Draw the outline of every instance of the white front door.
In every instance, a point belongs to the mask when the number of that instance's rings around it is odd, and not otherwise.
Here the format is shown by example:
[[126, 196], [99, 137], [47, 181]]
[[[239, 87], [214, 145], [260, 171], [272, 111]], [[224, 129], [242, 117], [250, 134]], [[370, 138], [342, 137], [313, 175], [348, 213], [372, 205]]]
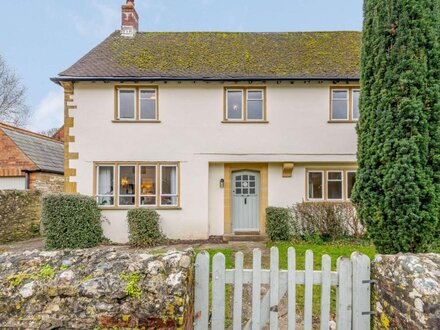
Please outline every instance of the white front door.
[[232, 178], [232, 228], [233, 232], [260, 232], [260, 173], [253, 171], [238, 171], [233, 173]]

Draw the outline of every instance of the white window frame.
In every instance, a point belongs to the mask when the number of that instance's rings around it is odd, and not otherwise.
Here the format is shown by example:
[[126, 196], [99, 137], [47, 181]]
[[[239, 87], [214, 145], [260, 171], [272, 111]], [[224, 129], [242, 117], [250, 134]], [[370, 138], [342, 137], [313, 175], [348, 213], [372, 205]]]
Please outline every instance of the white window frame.
[[[325, 179], [325, 171], [321, 170], [309, 170], [308, 169], [306, 178], [307, 182], [307, 200], [312, 201], [324, 201], [325, 197], [324, 193], [325, 193], [324, 187]], [[321, 198], [311, 198], [310, 195], [310, 185], [309, 174], [311, 173], [320, 173], [321, 175]]]
[[[333, 121], [349, 121], [350, 119], [350, 89], [346, 88], [334, 88], [332, 89], [331, 90], [331, 108], [330, 119]], [[346, 119], [334, 118], [333, 114], [334, 114], [333, 110], [334, 92], [342, 92], [340, 91], [345, 91], [347, 96], [346, 101]]]
[[[256, 88], [254, 89], [246, 89], [246, 120], [249, 121], [264, 121], [265, 119], [265, 113], [264, 96], [265, 92], [264, 89], [260, 89]], [[260, 119], [250, 119], [248, 118], [249, 100], [249, 92], [261, 92], [261, 99], [252, 99], [249, 101], [261, 101], [262, 107], [262, 114], [261, 112], [262, 118]]]
[[[136, 164], [118, 164], [118, 180], [117, 184], [118, 194], [117, 206], [124, 207], [136, 207], [136, 192], [138, 188], [137, 185], [136, 179], [137, 175], [138, 167]], [[134, 167], [135, 169], [135, 178], [134, 182], [135, 182], [134, 194], [130, 195], [124, 195], [120, 194], [120, 183], [121, 177], [120, 173], [121, 167]], [[135, 203], [132, 205], [120, 205], [120, 198], [122, 197], [134, 197]]]
[[[226, 116], [225, 116], [228, 121], [242, 121], [244, 120], [244, 116], [245, 108], [244, 110], [245, 102], [245, 91], [244, 89], [236, 88], [237, 89], [231, 88], [227, 88], [226, 91]], [[228, 96], [229, 92], [241, 92], [242, 95], [242, 99], [241, 118], [229, 118], [229, 107]]]
[[[361, 92], [360, 88], [354, 88], [356, 89], [351, 89], [351, 117], [353, 121], [358, 121], [359, 119], [359, 117], [355, 118], [354, 115], [354, 92], [359, 92], [359, 98]], [[358, 101], [358, 105], [359, 107], [359, 103]], [[359, 112], [359, 109], [358, 110]]]
[[357, 175], [357, 171], [355, 170], [347, 170], [346, 172], [345, 170], [346, 176], [346, 182], [345, 186], [346, 200], [348, 201], [352, 200], [351, 199], [348, 194], [348, 174], [351, 173], [355, 173], [353, 174]]
[[[160, 207], [177, 207], [179, 204], [179, 197], [179, 169], [178, 165], [172, 164], [161, 164], [160, 167], [160, 188], [159, 193], [160, 191], [159, 197], [160, 201], [159, 203]], [[176, 170], [176, 194], [163, 194], [163, 189], [162, 185], [163, 179], [163, 167], [174, 167]], [[176, 197], [176, 204], [162, 204], [162, 197]]]
[[[326, 173], [326, 200], [331, 201], [343, 201], [344, 199], [344, 171], [340, 170], [327, 170]], [[329, 198], [329, 182], [341, 182], [341, 199]], [[330, 179], [329, 178], [329, 173], [339, 173], [341, 174], [341, 178], [340, 180]]]
[[[133, 120], [133, 121], [137, 120], [137, 114], [136, 97], [137, 99], [136, 92], [137, 94], [136, 88], [118, 88], [118, 120]], [[121, 91], [130, 91], [134, 92], [133, 95], [134, 113], [134, 117], [132, 118], [121, 118], [120, 109], [121, 111]]]
[[[139, 110], [138, 108], [139, 114], [139, 120], [146, 121], [157, 121], [158, 119], [158, 101], [157, 94], [158, 96], [157, 89], [155, 88], [140, 88], [139, 91], [139, 98], [138, 96], [139, 102]], [[155, 98], [155, 116], [153, 119], [147, 118], [142, 118], [141, 115], [141, 101], [143, 100], [142, 96], [142, 91], [153, 92], [154, 92]], [[147, 99], [143, 98], [145, 99], [144, 100], [149, 100]]]
[[[157, 202], [158, 195], [157, 174], [158, 169], [157, 165], [141, 164], [140, 163], [138, 167], [139, 175], [138, 174], [139, 178], [138, 186], [139, 196], [138, 203], [139, 207], [148, 207], [152, 208], [157, 207], [158, 203]], [[154, 195], [142, 194], [141, 188], [142, 176], [142, 167], [150, 167], [155, 168], [155, 193]], [[155, 197], [155, 203], [150, 205], [141, 204], [141, 201], [142, 197]]]
[[[97, 205], [100, 207], [106, 208], [107, 207], [114, 207], [116, 204], [116, 199], [115, 195], [116, 189], [115, 174], [115, 165], [107, 165], [103, 164], [101, 165], [97, 165], [96, 168], [96, 193], [95, 197]], [[113, 169], [113, 194], [111, 195], [103, 195], [99, 194], [99, 168], [101, 167], [112, 167]], [[113, 197], [113, 204], [103, 205], [99, 204], [99, 198], [101, 197]]]

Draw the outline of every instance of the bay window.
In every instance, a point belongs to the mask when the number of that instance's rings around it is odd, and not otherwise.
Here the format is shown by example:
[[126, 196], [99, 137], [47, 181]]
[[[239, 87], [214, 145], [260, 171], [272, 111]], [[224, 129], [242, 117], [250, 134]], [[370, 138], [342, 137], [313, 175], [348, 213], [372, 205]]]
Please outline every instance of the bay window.
[[177, 208], [180, 204], [179, 197], [179, 163], [137, 162], [122, 163], [116, 162], [95, 163], [95, 177], [96, 185], [94, 189], [94, 194], [98, 205], [103, 207], [108, 206], [125, 208], [130, 207], [160, 207], [164, 208], [171, 207]]

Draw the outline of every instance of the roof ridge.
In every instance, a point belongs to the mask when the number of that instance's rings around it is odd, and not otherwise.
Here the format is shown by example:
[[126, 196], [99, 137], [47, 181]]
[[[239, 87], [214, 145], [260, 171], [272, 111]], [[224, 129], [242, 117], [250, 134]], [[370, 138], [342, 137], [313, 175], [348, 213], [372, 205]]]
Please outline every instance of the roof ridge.
[[0, 122], [0, 128], [2, 127], [8, 129], [16, 131], [20, 133], [33, 136], [37, 138], [40, 138], [45, 139], [50, 141], [55, 142], [62, 144], [64, 143], [64, 142], [52, 137], [49, 137], [45, 135], [27, 130], [25, 129], [14, 126]]

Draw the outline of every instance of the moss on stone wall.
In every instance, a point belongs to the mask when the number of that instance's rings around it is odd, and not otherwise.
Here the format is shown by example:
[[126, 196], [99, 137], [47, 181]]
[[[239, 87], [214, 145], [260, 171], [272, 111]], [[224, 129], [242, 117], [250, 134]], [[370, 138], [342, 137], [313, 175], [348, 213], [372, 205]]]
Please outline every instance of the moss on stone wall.
[[24, 240], [39, 236], [40, 232], [41, 212], [41, 192], [37, 191], [28, 191], [7, 190], [3, 191], [0, 191], [0, 243]]

